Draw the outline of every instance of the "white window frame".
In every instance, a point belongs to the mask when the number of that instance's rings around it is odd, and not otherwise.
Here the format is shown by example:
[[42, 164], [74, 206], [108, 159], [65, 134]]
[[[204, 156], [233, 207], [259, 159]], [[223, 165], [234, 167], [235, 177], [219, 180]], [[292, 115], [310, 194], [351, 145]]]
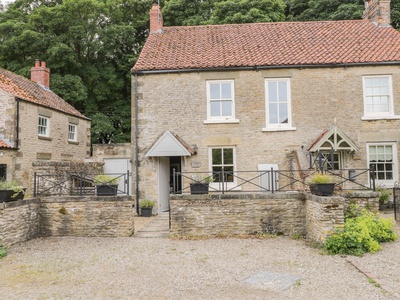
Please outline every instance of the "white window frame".
[[[207, 80], [206, 83], [207, 105], [207, 120], [204, 121], [205, 124], [220, 123], [239, 123], [239, 120], [235, 118], [235, 91], [234, 80]], [[232, 99], [230, 100], [225, 99], [215, 100], [211, 100], [211, 98], [210, 91], [211, 93], [210, 86], [212, 84], [222, 84], [225, 83], [230, 83], [231, 87], [231, 91]], [[227, 101], [231, 101], [231, 115], [229, 116], [211, 116], [211, 102], [218, 101], [223, 101], [223, 100]]]
[[[73, 142], [77, 142], [77, 125], [75, 124], [69, 123], [68, 126], [68, 141]], [[74, 130], [70, 130], [73, 128], [74, 128]]]
[[394, 183], [399, 180], [398, 179], [398, 160], [397, 143], [393, 142], [381, 142], [377, 143], [368, 143], [366, 144], [367, 150], [367, 168], [370, 168], [370, 146], [392, 146], [392, 151], [393, 159], [392, 163], [393, 165], [392, 170], [393, 174], [393, 178], [390, 180], [380, 180], [376, 177], [375, 183], [378, 187], [378, 185], [384, 187], [393, 187]]
[[[296, 128], [292, 126], [292, 119], [291, 96], [291, 82], [290, 78], [265, 78], [265, 100], [266, 122], [266, 127], [261, 130], [266, 131], [275, 131], [296, 130]], [[281, 82], [286, 82], [287, 86], [287, 103], [288, 123], [270, 123], [269, 104], [269, 83], [274, 82], [278, 83]]]
[[[222, 153], [224, 149], [232, 149], [233, 151], [233, 170], [234, 174], [237, 170], [236, 157], [236, 147], [234, 146], [212, 146], [214, 147], [209, 147], [209, 166], [210, 174], [212, 174], [213, 170], [212, 153], [213, 149], [222, 149]], [[224, 188], [224, 190], [229, 189], [231, 189], [237, 186], [237, 179], [235, 175], [233, 178], [233, 182], [229, 182], [225, 183]], [[213, 182], [209, 185], [213, 188], [210, 190], [221, 190], [222, 188], [222, 183], [220, 182]]]
[[[364, 114], [362, 118], [364, 120], [388, 119], [399, 119], [400, 117], [394, 114], [393, 95], [392, 75], [366, 75], [362, 77], [363, 85], [363, 96]], [[367, 105], [368, 99], [369, 97], [373, 97], [373, 95], [371, 96], [367, 95], [366, 86], [366, 79], [372, 79], [374, 78], [388, 78], [388, 88], [389, 90], [387, 95], [388, 97], [388, 111], [386, 112], [368, 112], [367, 109]]]
[[[38, 136], [45, 137], [50, 137], [50, 118], [45, 116], [39, 115], [38, 120]], [[43, 128], [45, 132], [43, 133], [42, 134], [40, 128]], [[44, 120], [46, 124], [41, 124], [41, 120]]]

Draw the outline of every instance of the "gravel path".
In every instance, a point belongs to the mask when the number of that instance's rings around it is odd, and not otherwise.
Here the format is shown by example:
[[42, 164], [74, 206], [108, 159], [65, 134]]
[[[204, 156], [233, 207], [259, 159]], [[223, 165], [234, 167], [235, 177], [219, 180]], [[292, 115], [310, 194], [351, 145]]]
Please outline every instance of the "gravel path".
[[[400, 299], [400, 241], [384, 245], [383, 250], [373, 255], [366, 255], [362, 258], [321, 255], [318, 250], [307, 246], [305, 241], [281, 237], [263, 240], [246, 239], [173, 240], [166, 238], [75, 238], [71, 237], [59, 238], [52, 237], [33, 240], [22, 244], [13, 246], [6, 257], [0, 260], [0, 299]], [[362, 273], [354, 267], [352, 263], [362, 266], [363, 270], [368, 270], [383, 286], [376, 286]], [[278, 279], [273, 282], [254, 282], [254, 275], [276, 275]], [[283, 278], [300, 278], [289, 289], [283, 290], [279, 281]]]

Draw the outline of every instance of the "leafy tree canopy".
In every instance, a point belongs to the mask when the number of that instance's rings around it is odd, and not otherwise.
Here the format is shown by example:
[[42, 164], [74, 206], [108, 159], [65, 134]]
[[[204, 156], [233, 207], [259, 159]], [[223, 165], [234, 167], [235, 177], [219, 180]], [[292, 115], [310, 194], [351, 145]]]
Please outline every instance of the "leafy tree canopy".
[[51, 69], [51, 89], [70, 103], [88, 117], [93, 118], [94, 125], [105, 123], [98, 122], [100, 115], [107, 117], [112, 126], [96, 126], [92, 136], [92, 143], [126, 142], [130, 141], [130, 70], [137, 59], [148, 32], [148, 13], [153, 1], [149, 0], [18, 0], [8, 6], [7, 10], [0, 12], [0, 66], [29, 78], [31, 69], [36, 58], [46, 62]]

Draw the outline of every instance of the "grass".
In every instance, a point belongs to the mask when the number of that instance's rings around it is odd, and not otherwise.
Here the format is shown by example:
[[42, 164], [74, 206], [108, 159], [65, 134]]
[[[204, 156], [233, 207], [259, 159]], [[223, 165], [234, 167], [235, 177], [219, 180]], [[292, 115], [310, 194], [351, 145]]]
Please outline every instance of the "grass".
[[7, 254], [6, 250], [2, 247], [4, 246], [0, 246], [0, 259], [6, 256]]

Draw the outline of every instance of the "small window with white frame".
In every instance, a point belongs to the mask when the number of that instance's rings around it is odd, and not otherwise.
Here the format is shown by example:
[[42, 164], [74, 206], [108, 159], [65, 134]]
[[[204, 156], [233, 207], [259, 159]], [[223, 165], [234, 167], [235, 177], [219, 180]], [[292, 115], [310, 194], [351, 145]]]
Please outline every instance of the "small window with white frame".
[[391, 186], [398, 180], [397, 176], [398, 172], [397, 153], [397, 147], [396, 143], [371, 143], [367, 145], [368, 159], [368, 164], [369, 168], [374, 170], [375, 174], [376, 184], [380, 185]]
[[393, 103], [392, 86], [392, 79], [390, 75], [377, 75], [373, 76], [363, 76], [363, 83], [364, 105], [364, 118], [380, 118], [389, 117], [394, 115]]
[[207, 86], [207, 119], [208, 123], [239, 122], [235, 118], [235, 108], [234, 85], [234, 80], [210, 80], [206, 82]]
[[38, 135], [42, 137], [49, 137], [50, 135], [50, 119], [47, 117], [43, 116], [39, 116], [38, 123]]
[[224, 189], [227, 187], [234, 187], [236, 180], [234, 174], [236, 169], [235, 160], [236, 160], [234, 147], [212, 147], [209, 152], [210, 158], [209, 160], [210, 164], [210, 169], [213, 175], [214, 182], [212, 184], [213, 187], [217, 189], [221, 188], [221, 184], [224, 184]]
[[75, 124], [71, 124], [71, 122], [68, 126], [68, 141], [75, 142], [77, 141], [77, 126]]
[[296, 130], [292, 127], [291, 104], [291, 97], [290, 78], [269, 78], [265, 80], [266, 114], [266, 126], [262, 131], [289, 130]]

